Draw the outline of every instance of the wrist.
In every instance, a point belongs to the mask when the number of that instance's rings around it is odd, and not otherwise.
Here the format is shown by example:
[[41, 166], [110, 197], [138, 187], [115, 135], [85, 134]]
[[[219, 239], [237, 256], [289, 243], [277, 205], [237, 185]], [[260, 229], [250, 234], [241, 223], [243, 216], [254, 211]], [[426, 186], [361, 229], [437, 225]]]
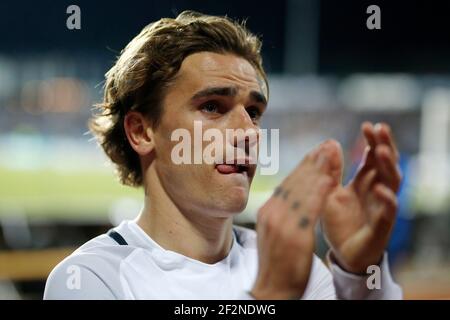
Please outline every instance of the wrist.
[[343, 259], [339, 259], [337, 254], [332, 250], [331, 249], [328, 253], [328, 260], [332, 263], [336, 265], [345, 272], [360, 276], [367, 276], [367, 268], [372, 265], [376, 265], [380, 266], [383, 260], [384, 252], [377, 259], [373, 259], [374, 263], [368, 262], [356, 262], [351, 264], [343, 262]]

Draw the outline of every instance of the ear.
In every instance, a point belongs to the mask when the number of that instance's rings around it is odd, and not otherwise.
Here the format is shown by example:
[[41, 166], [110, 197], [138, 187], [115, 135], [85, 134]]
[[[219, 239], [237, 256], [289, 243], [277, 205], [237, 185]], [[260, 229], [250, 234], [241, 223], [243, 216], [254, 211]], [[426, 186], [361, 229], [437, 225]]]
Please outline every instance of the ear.
[[154, 136], [152, 128], [149, 120], [144, 117], [140, 112], [130, 111], [125, 115], [124, 122], [124, 129], [128, 140], [132, 148], [141, 156], [148, 155], [154, 148]]

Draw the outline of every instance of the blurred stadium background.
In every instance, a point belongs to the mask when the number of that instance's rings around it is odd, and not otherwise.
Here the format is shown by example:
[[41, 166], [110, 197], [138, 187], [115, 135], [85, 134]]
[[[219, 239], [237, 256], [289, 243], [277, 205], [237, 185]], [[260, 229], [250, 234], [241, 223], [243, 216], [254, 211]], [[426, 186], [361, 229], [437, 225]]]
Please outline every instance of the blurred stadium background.
[[[363, 120], [385, 121], [393, 127], [402, 157], [401, 164], [405, 177], [400, 194], [400, 208], [397, 222], [389, 248], [390, 259], [397, 281], [403, 286], [408, 299], [450, 299], [450, 26], [448, 22], [449, 3], [420, 1], [373, 1], [280, 0], [266, 2], [228, 1], [48, 1], [30, 2], [5, 0], [0, 5], [0, 299], [41, 299], [46, 277], [53, 266], [78, 246], [126, 218], [133, 218], [141, 208], [142, 192], [118, 184], [110, 164], [87, 132], [86, 124], [94, 104], [100, 100], [103, 76], [126, 43], [149, 22], [190, 9], [242, 19], [248, 18], [247, 24], [252, 31], [262, 36], [264, 43], [263, 54], [271, 85], [270, 103], [264, 123], [264, 128], [280, 128], [280, 172], [277, 176], [256, 178], [247, 210], [237, 218], [237, 223], [253, 225], [256, 211], [279, 181], [296, 165], [308, 149], [326, 138], [335, 137], [345, 148], [347, 180], [360, 159], [363, 144], [358, 130]], [[380, 5], [382, 29], [373, 31], [366, 29], [366, 9], [371, 3]], [[81, 30], [70, 31], [66, 27], [66, 7], [76, 3], [81, 9]], [[326, 253], [326, 244], [319, 241], [318, 254]]]

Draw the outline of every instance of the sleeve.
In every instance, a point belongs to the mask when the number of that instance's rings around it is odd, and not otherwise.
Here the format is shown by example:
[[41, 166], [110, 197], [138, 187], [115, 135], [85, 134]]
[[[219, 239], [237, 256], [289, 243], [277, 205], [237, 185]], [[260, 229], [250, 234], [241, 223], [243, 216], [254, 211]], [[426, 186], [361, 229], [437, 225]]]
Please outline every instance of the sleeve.
[[336, 293], [335, 288], [333, 282], [333, 278], [329, 270], [325, 265], [320, 258], [314, 255], [314, 257], [309, 280], [303, 296], [301, 300], [336, 300]]
[[[335, 263], [330, 258], [328, 253], [328, 259], [330, 266], [330, 271], [325, 265], [320, 258], [314, 255], [314, 258], [309, 281], [304, 294], [301, 300], [334, 300], [338, 299], [345, 300], [395, 300], [402, 299], [402, 290], [399, 285], [394, 282], [390, 273], [388, 262], [387, 254], [386, 252], [380, 265], [380, 278], [379, 285], [372, 288], [368, 284], [371, 280], [371, 274], [364, 276], [357, 275], [349, 273], [343, 270]], [[237, 299], [242, 300], [255, 300], [248, 292], [242, 292]]]
[[236, 300], [257, 300], [249, 293], [251, 292], [242, 291], [244, 292], [242, 292], [237, 296]]
[[378, 269], [367, 275], [357, 275], [349, 273], [343, 270], [331, 259], [330, 254], [327, 255], [338, 299], [349, 300], [399, 300], [403, 298], [402, 290], [398, 284], [396, 284], [392, 278], [389, 268], [387, 253], [385, 253]]
[[[313, 260], [310, 276], [308, 283], [303, 296], [301, 300], [335, 300], [336, 296], [335, 289], [333, 283], [333, 279], [330, 272], [321, 259], [314, 255]], [[249, 292], [243, 291], [238, 295], [237, 300], [256, 300]]]
[[74, 264], [62, 262], [52, 271], [47, 280], [44, 293], [44, 300], [112, 300], [117, 299], [112, 291], [96, 273], [85, 266], [78, 264]]

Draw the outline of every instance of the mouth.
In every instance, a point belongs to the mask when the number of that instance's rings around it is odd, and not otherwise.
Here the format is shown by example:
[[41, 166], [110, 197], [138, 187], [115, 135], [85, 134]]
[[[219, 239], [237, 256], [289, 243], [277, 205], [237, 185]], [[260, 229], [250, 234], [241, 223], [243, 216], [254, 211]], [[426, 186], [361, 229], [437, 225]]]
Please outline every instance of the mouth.
[[245, 174], [247, 175], [250, 170], [250, 169], [249, 165], [245, 164], [219, 164], [215, 166], [215, 167], [218, 172], [222, 174], [231, 174], [235, 173], [240, 174]]

